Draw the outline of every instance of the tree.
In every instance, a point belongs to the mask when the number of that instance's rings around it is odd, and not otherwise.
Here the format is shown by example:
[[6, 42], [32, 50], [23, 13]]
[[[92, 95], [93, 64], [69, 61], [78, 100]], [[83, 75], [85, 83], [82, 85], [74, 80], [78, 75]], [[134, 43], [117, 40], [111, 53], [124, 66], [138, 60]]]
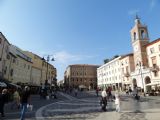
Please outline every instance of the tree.
[[107, 59], [104, 59], [104, 64], [109, 62], [111, 60]]

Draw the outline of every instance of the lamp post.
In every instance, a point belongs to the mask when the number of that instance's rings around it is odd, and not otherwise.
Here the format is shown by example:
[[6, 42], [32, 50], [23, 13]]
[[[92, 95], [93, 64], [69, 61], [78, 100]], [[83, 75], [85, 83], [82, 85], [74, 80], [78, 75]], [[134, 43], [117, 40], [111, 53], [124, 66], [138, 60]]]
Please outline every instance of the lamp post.
[[[46, 55], [47, 57], [46, 61], [47, 63], [47, 68], [46, 75], [46, 79], [45, 84], [48, 84], [48, 66], [50, 59], [51, 56], [54, 56], [52, 55]], [[51, 61], [55, 61], [54, 58], [51, 58]], [[42, 59], [45, 61], [44, 56]]]
[[142, 83], [143, 91], [141, 92], [144, 92], [144, 97], [145, 95], [144, 89], [145, 89], [143, 78], [142, 71], [142, 63], [139, 61], [140, 72], [141, 76]]

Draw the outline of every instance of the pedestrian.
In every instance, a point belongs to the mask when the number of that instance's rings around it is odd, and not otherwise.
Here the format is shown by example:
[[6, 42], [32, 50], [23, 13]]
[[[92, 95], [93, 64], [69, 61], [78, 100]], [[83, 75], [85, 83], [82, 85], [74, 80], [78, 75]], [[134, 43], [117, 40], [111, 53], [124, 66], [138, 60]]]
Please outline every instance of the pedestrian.
[[22, 108], [21, 113], [20, 120], [24, 120], [25, 116], [25, 113], [27, 108], [27, 104], [30, 104], [30, 88], [27, 86], [25, 86], [23, 93], [22, 91], [21, 100], [21, 110]]
[[11, 106], [11, 110], [12, 108], [13, 110], [15, 105], [18, 110], [20, 106], [20, 96], [18, 91], [16, 87], [13, 94], [13, 101]]
[[78, 93], [78, 89], [76, 87], [74, 91], [75, 93], [75, 97], [77, 97]]
[[130, 86], [129, 88], [129, 94], [131, 95], [132, 94], [132, 90]]
[[116, 108], [116, 112], [120, 112], [120, 97], [118, 93], [116, 93], [115, 96], [115, 102]]
[[112, 101], [112, 91], [111, 87], [108, 87], [108, 91], [107, 89], [108, 93], [108, 100]]
[[105, 89], [104, 88], [101, 94], [101, 99], [100, 103], [102, 107], [102, 110], [105, 111], [106, 111], [107, 101], [107, 94]]
[[2, 94], [0, 94], [0, 108], [1, 116], [4, 117], [5, 117], [4, 111], [4, 107], [5, 103], [7, 103], [8, 102], [7, 89], [3, 89], [2, 92]]
[[96, 93], [97, 97], [98, 97], [99, 89], [97, 86]]

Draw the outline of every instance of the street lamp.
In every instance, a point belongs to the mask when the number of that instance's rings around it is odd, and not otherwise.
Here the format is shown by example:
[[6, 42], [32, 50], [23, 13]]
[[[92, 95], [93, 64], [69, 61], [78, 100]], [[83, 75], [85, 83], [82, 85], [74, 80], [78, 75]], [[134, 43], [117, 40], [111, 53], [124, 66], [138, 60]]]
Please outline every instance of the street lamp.
[[[50, 59], [51, 56], [54, 56], [52, 55], [46, 55], [47, 57], [47, 61], [46, 59], [47, 65], [46, 78], [45, 84], [49, 83], [48, 82], [48, 66]], [[55, 61], [54, 58], [51, 58], [51, 61]], [[41, 59], [45, 61], [44, 57]]]
[[142, 93], [143, 91], [144, 93], [144, 97], [145, 95], [144, 89], [145, 89], [143, 78], [142, 71], [142, 64], [139, 60], [138, 66], [139, 64], [141, 77], [143, 89]]

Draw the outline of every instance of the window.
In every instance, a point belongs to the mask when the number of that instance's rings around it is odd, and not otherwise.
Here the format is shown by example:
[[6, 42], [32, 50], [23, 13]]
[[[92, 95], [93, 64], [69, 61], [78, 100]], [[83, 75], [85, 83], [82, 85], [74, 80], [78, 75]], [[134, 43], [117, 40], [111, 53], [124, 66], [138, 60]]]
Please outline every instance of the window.
[[126, 73], [130, 72], [129, 71], [129, 69], [127, 65], [126, 67]]
[[124, 68], [122, 68], [122, 74], [124, 74]]
[[133, 39], [136, 40], [136, 33], [134, 31]]
[[155, 67], [157, 63], [156, 58], [155, 56], [151, 58], [153, 66], [154, 67]]
[[28, 65], [28, 69], [30, 69], [30, 65]]
[[157, 76], [157, 72], [154, 72], [154, 76], [156, 77]]
[[141, 30], [141, 38], [144, 39], [146, 37], [145, 34], [144, 30]]
[[4, 74], [6, 74], [7, 70], [7, 65], [4, 70]]
[[7, 59], [9, 60], [10, 59], [10, 55], [7, 54]]
[[13, 76], [13, 69], [11, 69], [10, 72], [10, 76]]
[[12, 62], [15, 63], [16, 62], [14, 58]]
[[8, 46], [6, 46], [5, 51], [8, 52]]
[[26, 64], [24, 64], [24, 69], [26, 66]]
[[154, 53], [154, 48], [150, 48], [150, 53]]

